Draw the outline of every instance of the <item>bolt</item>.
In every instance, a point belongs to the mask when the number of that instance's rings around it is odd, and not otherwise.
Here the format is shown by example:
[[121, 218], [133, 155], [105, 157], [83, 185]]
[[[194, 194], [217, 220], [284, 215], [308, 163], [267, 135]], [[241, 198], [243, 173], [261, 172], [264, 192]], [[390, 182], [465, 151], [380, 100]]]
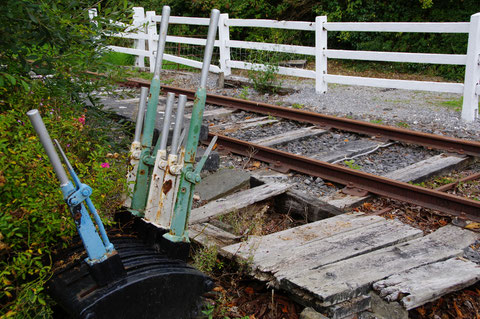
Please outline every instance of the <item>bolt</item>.
[[70, 203], [73, 205], [77, 205], [78, 204], [78, 200], [76, 199], [71, 199]]
[[81, 193], [83, 196], [89, 196], [90, 194], [90, 190], [86, 188], [82, 190]]
[[274, 165], [276, 167], [280, 167], [281, 166], [281, 162], [280, 161], [276, 161]]

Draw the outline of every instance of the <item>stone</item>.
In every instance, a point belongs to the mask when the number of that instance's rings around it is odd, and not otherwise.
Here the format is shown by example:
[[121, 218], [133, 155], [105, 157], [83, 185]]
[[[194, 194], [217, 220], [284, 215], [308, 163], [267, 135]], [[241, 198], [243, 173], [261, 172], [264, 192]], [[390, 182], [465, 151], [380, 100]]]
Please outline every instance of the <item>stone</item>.
[[[218, 152], [216, 151], [211, 151], [210, 155], [208, 157], [206, 162], [202, 169], [202, 171], [215, 171], [219, 169], [220, 161], [220, 157]], [[198, 148], [197, 151], [195, 160], [198, 163], [204, 154], [205, 150], [206, 149], [200, 148]]]
[[329, 319], [329, 318], [314, 310], [313, 308], [307, 307], [301, 313], [299, 317], [299, 319]]
[[221, 169], [215, 173], [211, 174], [206, 177], [196, 186], [195, 190], [202, 200], [210, 201], [230, 194], [235, 191], [249, 186], [250, 179], [250, 175], [247, 171], [236, 169]]
[[398, 302], [387, 302], [382, 299], [379, 295], [374, 292], [370, 292], [371, 302], [371, 311], [377, 318], [394, 319], [408, 319], [408, 311], [401, 306]]

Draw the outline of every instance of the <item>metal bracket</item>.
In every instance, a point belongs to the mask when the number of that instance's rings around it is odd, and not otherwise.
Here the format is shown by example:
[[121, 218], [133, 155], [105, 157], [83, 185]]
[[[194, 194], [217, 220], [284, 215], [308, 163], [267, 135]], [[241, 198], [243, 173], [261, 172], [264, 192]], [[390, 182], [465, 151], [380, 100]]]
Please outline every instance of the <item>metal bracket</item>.
[[342, 193], [353, 196], [357, 196], [362, 197], [367, 196], [369, 192], [368, 191], [355, 186], [353, 183], [349, 183], [346, 187], [341, 190]]

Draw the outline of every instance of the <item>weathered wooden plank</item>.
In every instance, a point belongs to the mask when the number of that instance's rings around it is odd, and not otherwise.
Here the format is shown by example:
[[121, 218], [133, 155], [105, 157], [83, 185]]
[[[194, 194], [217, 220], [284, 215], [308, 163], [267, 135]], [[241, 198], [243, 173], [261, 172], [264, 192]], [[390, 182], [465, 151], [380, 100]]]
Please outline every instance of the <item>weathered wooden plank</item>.
[[440, 154], [419, 162], [415, 163], [404, 168], [393, 171], [384, 175], [385, 177], [404, 182], [421, 182], [433, 176], [437, 176], [443, 172], [451, 170], [469, 162], [469, 158], [465, 156], [448, 156], [445, 154]]
[[278, 195], [286, 191], [291, 185], [282, 183], [273, 183], [269, 184], [266, 184], [240, 192], [231, 195], [225, 198], [218, 199], [198, 208], [191, 210], [190, 224], [193, 224], [205, 222], [212, 218], [243, 208], [255, 203]]
[[350, 214], [345, 214], [292, 228], [265, 236], [250, 236], [246, 241], [223, 248], [226, 252], [235, 255], [244, 260], [252, 262], [252, 266], [259, 267], [263, 267], [266, 260], [280, 260], [285, 257], [287, 251], [292, 252], [304, 244], [313, 240], [320, 240], [331, 236], [335, 234], [340, 234], [372, 224], [386, 221], [383, 217], [365, 215], [361, 213], [354, 213]]
[[319, 160], [327, 162], [332, 162], [344, 159], [359, 154], [371, 151], [378, 147], [380, 143], [376, 141], [366, 139], [364, 140], [350, 141], [333, 149], [327, 150], [314, 155], [313, 158]]
[[342, 302], [366, 293], [374, 282], [378, 281], [397, 273], [453, 257], [463, 253], [463, 249], [476, 240], [478, 236], [476, 233], [453, 226], [448, 225], [424, 237], [400, 244], [334, 263], [318, 269], [309, 269], [305, 271], [300, 271], [290, 277], [282, 279], [279, 285], [283, 288], [318, 299], [322, 306], [328, 306]]
[[[294, 276], [299, 270], [318, 269], [330, 264], [347, 259], [410, 240], [417, 238], [422, 237], [423, 233], [422, 231], [405, 224], [397, 220], [384, 220], [383, 222], [379, 222], [319, 240], [318, 239], [307, 242], [303, 245], [294, 250], [283, 258], [266, 260], [262, 262], [262, 270], [274, 273], [277, 280]], [[283, 251], [290, 248], [284, 247]]]
[[[232, 109], [218, 108], [220, 109], [206, 110], [203, 115], [203, 120], [208, 121], [215, 119], [219, 119], [224, 118], [230, 115], [235, 111]], [[185, 118], [189, 120], [191, 119], [191, 114], [185, 114]]]
[[283, 194], [275, 198], [275, 207], [280, 211], [288, 212], [291, 214], [296, 214], [304, 217], [309, 221], [316, 221], [342, 214], [345, 213], [336, 207], [325, 202], [317, 198], [300, 191], [293, 189], [291, 189]]
[[[385, 177], [406, 182], [414, 181], [415, 182], [419, 182], [439, 173], [451, 170], [467, 163], [469, 159], [455, 156], [447, 156], [441, 153], [440, 155], [434, 156], [428, 159], [415, 163], [404, 168], [394, 171], [385, 175]], [[339, 192], [322, 199], [329, 204], [334, 206], [342, 210], [347, 210], [352, 208], [361, 204], [370, 198], [370, 196], [365, 196], [361, 197], [357, 196], [345, 195], [339, 191]]]
[[208, 223], [200, 223], [202, 224], [189, 225], [189, 235], [190, 239], [205, 246], [216, 245], [217, 247], [221, 247], [233, 244], [237, 242], [241, 239], [241, 236], [237, 236], [223, 230], [215, 226]]
[[306, 127], [308, 128], [303, 128], [268, 137], [261, 138], [256, 140], [252, 141], [252, 143], [258, 144], [269, 147], [289, 142], [302, 138], [310, 137], [319, 135], [324, 134], [328, 130], [319, 129], [315, 127]]
[[434, 263], [393, 275], [384, 280], [379, 281], [373, 284], [373, 288], [379, 292], [380, 296], [389, 301], [399, 301], [408, 310], [418, 307], [428, 302], [435, 300], [448, 293], [459, 290], [471, 285], [480, 280], [480, 266], [468, 260], [455, 258], [452, 258], [445, 261]]

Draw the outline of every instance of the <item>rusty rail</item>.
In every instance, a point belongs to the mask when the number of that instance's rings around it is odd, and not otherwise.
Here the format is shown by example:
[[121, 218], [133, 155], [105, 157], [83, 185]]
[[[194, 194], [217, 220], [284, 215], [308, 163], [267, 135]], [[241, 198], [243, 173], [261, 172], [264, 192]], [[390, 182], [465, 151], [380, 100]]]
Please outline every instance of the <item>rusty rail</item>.
[[435, 190], [443, 192], [451, 189], [455, 187], [461, 183], [469, 181], [474, 181], [472, 180], [480, 179], [480, 173], [476, 173], [469, 176], [467, 176], [458, 180], [454, 182], [437, 187]]
[[[214, 94], [207, 94], [206, 103], [211, 104], [239, 109], [251, 112], [264, 114], [316, 125], [322, 127], [331, 127], [342, 130], [373, 136], [380, 138], [404, 142], [447, 151], [453, 153], [463, 154], [480, 157], [480, 142], [466, 140], [421, 132], [400, 128], [333, 116], [307, 111], [278, 106], [266, 103], [245, 100]], [[173, 92], [177, 95], [182, 94], [186, 95], [190, 99], [194, 99], [195, 91], [171, 86], [163, 85], [162, 90], [168, 92]], [[127, 78], [124, 83], [125, 85], [138, 86], [149, 86], [151, 81], [137, 78]], [[101, 74], [93, 72], [86, 72], [94, 76], [102, 76]]]
[[345, 185], [357, 187], [377, 195], [399, 200], [418, 205], [451, 215], [458, 216], [475, 221], [480, 221], [480, 202], [471, 200], [435, 190], [428, 189], [351, 169], [344, 167], [289, 153], [225, 136], [209, 133], [210, 138], [216, 135], [218, 136], [217, 143], [219, 147], [240, 155], [247, 156], [272, 164], [283, 171], [292, 170]]

